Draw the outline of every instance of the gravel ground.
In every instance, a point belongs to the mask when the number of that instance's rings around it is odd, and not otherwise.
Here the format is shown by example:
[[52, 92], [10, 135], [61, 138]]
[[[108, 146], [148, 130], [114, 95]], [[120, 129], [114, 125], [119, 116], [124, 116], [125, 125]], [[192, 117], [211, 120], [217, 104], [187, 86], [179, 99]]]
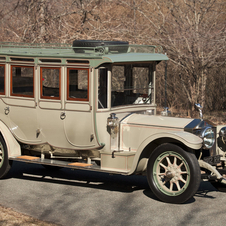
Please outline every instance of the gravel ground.
[[31, 217], [17, 212], [9, 208], [6, 208], [2, 206], [0, 206], [0, 225], [3, 226], [56, 226], [56, 224], [54, 224], [38, 220]]

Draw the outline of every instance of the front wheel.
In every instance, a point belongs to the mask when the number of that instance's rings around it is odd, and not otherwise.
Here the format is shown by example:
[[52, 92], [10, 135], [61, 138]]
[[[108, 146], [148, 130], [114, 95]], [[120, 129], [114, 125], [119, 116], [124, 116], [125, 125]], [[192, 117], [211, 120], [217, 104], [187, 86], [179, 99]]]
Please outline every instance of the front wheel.
[[0, 134], [0, 179], [5, 177], [9, 170], [10, 170], [11, 166], [11, 165], [8, 159], [8, 153], [6, 145], [4, 140]]
[[201, 179], [201, 174], [199, 165], [197, 160], [194, 154], [185, 151], [177, 145], [166, 143], [168, 144], [163, 144], [157, 147], [151, 155], [148, 162], [147, 171], [147, 177], [149, 185], [152, 191], [158, 198], [164, 202], [171, 203], [183, 203], [190, 199], [197, 191], [199, 187]]

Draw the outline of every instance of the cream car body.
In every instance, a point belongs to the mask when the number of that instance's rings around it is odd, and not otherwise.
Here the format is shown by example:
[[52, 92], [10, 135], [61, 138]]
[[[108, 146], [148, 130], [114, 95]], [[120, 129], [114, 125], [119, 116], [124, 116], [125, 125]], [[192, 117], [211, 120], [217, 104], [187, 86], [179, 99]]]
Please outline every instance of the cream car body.
[[[156, 114], [156, 102], [155, 89], [156, 67], [159, 62], [168, 60], [167, 56], [158, 51], [158, 46], [141, 46], [129, 45], [125, 42], [87, 41], [75, 41], [73, 47], [66, 45], [53, 46], [45, 44], [25, 46], [21, 44], [1, 43], [0, 48], [0, 158], [0, 177], [4, 177], [10, 168], [11, 161], [19, 161], [40, 164], [44, 166], [55, 166], [122, 174], [126, 175], [147, 173], [150, 186], [157, 197], [164, 201], [178, 203], [184, 202], [194, 195], [199, 186], [200, 176], [199, 165], [206, 170], [205, 179], [210, 178], [223, 181], [222, 174], [217, 170], [216, 165], [225, 162], [225, 138], [223, 126], [215, 127], [201, 119], [175, 118]], [[220, 145], [213, 141], [217, 138]], [[203, 149], [203, 144], [209, 147]], [[208, 160], [203, 159], [208, 156]], [[219, 132], [220, 136], [216, 137]]]

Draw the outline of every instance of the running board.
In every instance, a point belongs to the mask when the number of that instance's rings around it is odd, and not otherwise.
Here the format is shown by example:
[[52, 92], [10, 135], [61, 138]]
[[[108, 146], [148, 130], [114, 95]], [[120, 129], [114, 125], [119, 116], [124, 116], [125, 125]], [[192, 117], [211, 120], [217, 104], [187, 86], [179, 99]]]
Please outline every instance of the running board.
[[88, 164], [84, 162], [77, 162], [65, 161], [53, 159], [43, 159], [39, 157], [34, 156], [22, 155], [23, 156], [11, 157], [8, 159], [10, 160], [22, 162], [33, 164], [47, 165], [73, 169], [86, 170], [102, 172], [118, 174], [127, 175], [127, 173], [125, 172], [117, 172], [109, 170], [101, 169], [101, 167], [96, 164], [96, 163], [92, 161], [91, 164]]
[[77, 162], [65, 161], [53, 159], [43, 159], [39, 157], [23, 155], [21, 156], [13, 157], [9, 158], [10, 160], [23, 162], [30, 163], [45, 165], [55, 166], [72, 168], [85, 169], [83, 168], [92, 169], [96, 169], [96, 170], [100, 169], [100, 166], [96, 165], [95, 163], [93, 164], [89, 164], [81, 162]]

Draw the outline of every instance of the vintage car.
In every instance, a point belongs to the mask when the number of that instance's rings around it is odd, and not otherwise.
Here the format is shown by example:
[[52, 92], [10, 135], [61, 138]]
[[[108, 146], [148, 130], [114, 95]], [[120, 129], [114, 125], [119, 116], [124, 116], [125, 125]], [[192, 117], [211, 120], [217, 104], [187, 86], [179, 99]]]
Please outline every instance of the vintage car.
[[168, 59], [166, 55], [161, 53], [161, 48], [157, 46], [131, 45], [126, 42], [117, 41], [75, 40], [72, 46], [67, 44], [42, 44], [0, 43], [0, 178], [4, 178], [10, 169], [13, 161], [39, 164], [56, 169], [62, 167], [124, 175], [145, 174], [152, 192], [162, 201], [173, 203], [183, 203], [190, 199], [198, 190], [202, 178], [225, 186], [226, 182], [223, 176], [226, 170], [225, 164], [226, 160], [226, 127], [214, 125], [210, 122], [203, 120], [201, 106], [197, 104], [200, 115], [199, 119], [169, 117], [164, 114], [157, 115], [155, 90], [156, 68], [157, 64]]

